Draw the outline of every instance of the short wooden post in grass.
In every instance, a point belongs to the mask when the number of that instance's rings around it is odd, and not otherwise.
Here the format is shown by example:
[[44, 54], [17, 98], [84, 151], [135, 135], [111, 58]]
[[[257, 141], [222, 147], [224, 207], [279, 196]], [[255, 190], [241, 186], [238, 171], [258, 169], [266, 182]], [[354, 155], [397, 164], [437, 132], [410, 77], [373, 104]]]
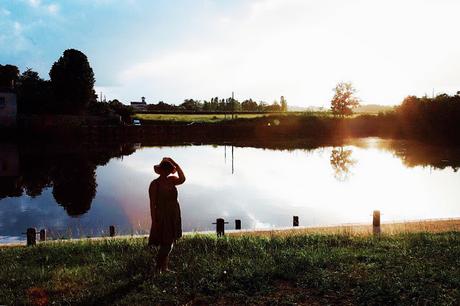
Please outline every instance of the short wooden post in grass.
[[42, 241], [46, 241], [47, 237], [46, 229], [41, 229], [43, 230], [40, 230], [39, 236], [39, 240]]
[[228, 222], [225, 222], [223, 218], [218, 218], [214, 224], [216, 224], [216, 230], [217, 236], [224, 236], [225, 234], [225, 224], [228, 224]]
[[115, 235], [115, 226], [113, 225], [112, 224], [109, 228], [109, 235], [110, 237], [114, 237]]
[[241, 220], [237, 219], [236, 221], [235, 219], [235, 230], [241, 230]]
[[380, 235], [381, 231], [381, 227], [380, 216], [381, 215], [379, 210], [375, 210], [373, 213], [373, 234], [376, 235]]
[[26, 232], [27, 238], [27, 246], [32, 246], [36, 244], [36, 229], [34, 228], [28, 228]]
[[297, 216], [293, 216], [293, 227], [298, 227], [299, 225], [299, 217]]

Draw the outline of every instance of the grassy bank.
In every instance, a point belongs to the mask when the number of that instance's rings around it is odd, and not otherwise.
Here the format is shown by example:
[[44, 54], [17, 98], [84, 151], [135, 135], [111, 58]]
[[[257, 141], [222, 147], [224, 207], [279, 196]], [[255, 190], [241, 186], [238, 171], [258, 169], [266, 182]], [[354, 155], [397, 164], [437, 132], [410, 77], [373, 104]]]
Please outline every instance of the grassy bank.
[[[133, 116], [134, 119], [138, 119], [147, 124], [151, 122], [157, 123], [162, 122], [172, 122], [170, 123], [178, 122], [193, 123], [191, 122], [200, 123], [218, 123], [224, 121], [243, 119], [265, 118], [276, 117], [305, 116], [306, 112], [293, 112], [279, 113], [273, 112], [275, 113], [237, 113], [233, 115], [233, 119], [231, 113], [204, 113], [206, 114], [198, 113], [185, 114], [177, 113], [138, 113]], [[309, 113], [307, 114], [318, 116], [329, 116], [329, 114], [317, 113]]]
[[[135, 114], [132, 118], [141, 120], [145, 123], [150, 121], [157, 122], [169, 121], [174, 122], [185, 122], [189, 123], [194, 122], [204, 122], [208, 123], [215, 122], [219, 122], [231, 119], [231, 115], [219, 114]], [[265, 115], [257, 114], [240, 114], [235, 118], [253, 118], [262, 117]]]
[[326, 304], [457, 304], [460, 297], [460, 233], [456, 232], [441, 233], [418, 233], [383, 236], [379, 239], [368, 236], [337, 234], [301, 234], [293, 236], [249, 236], [217, 238], [213, 235], [196, 235], [184, 237], [172, 251], [171, 266], [177, 274], [153, 275], [155, 250], [148, 249], [145, 239], [120, 239], [63, 243], [48, 243], [29, 248], [23, 247], [0, 249], [0, 258], [3, 268], [0, 272], [0, 304], [21, 304], [46, 302], [60, 304], [140, 304], [149, 305], [161, 303], [172, 304], [205, 304], [209, 303], [232, 304], [286, 304], [295, 303]]
[[201, 142], [205, 140], [212, 143], [243, 141], [247, 143], [262, 143], [266, 146], [290, 141], [322, 143], [327, 142], [339, 142], [349, 138], [374, 137], [417, 140], [426, 143], [433, 143], [447, 145], [460, 145], [460, 132], [458, 124], [444, 126], [442, 120], [429, 120], [421, 122], [411, 117], [407, 119], [403, 113], [395, 112], [383, 113], [376, 115], [359, 115], [343, 118], [334, 117], [327, 113], [315, 113], [287, 112], [289, 113], [237, 114], [237, 118], [231, 119], [230, 115], [218, 114], [138, 114], [133, 117], [141, 120], [141, 126], [125, 125], [91, 125], [87, 124], [76, 126], [72, 124], [54, 125], [47, 121], [40, 121], [33, 125], [28, 120], [19, 120], [18, 129], [0, 133], [0, 137], [4, 140], [36, 140], [76, 142], [109, 143], [117, 142], [142, 143], [155, 141], [164, 144], [171, 141], [180, 142]]

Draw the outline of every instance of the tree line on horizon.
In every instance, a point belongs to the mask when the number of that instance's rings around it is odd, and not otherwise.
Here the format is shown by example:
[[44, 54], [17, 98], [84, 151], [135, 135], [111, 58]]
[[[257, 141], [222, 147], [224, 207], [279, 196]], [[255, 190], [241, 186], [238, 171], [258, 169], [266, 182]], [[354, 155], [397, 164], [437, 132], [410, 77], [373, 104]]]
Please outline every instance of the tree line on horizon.
[[176, 111], [179, 112], [183, 111], [192, 112], [239, 112], [243, 111], [254, 112], [286, 112], [288, 108], [287, 102], [284, 96], [280, 96], [280, 101], [275, 100], [271, 105], [263, 101], [257, 102], [251, 99], [246, 99], [241, 102], [236, 99], [230, 97], [225, 99], [224, 98], [214, 97], [209, 100], [205, 100], [185, 99], [184, 102], [178, 105], [170, 104], [161, 101], [155, 104], [147, 104], [146, 109], [153, 112], [164, 111], [172, 112]]
[[424, 97], [409, 96], [405, 98], [400, 106], [396, 107], [395, 113], [401, 123], [402, 127], [408, 134], [419, 135], [426, 137], [431, 137], [442, 136], [443, 138], [455, 140], [455, 142], [460, 142], [460, 91], [456, 95], [440, 94], [434, 97], [422, 96]]
[[[50, 79], [45, 81], [38, 73], [29, 68], [21, 73], [15, 65], [0, 65], [0, 89], [14, 90], [17, 94], [18, 110], [19, 114], [62, 114], [107, 116], [114, 115], [119, 116], [126, 122], [130, 122], [133, 108], [122, 103], [116, 99], [109, 101], [99, 101], [94, 89], [95, 77], [86, 55], [80, 51], [73, 49], [64, 50], [62, 55], [52, 66], [49, 73]], [[458, 123], [460, 119], [460, 91], [456, 94], [452, 96], [443, 94], [430, 98], [426, 96], [422, 97], [408, 96], [402, 102], [393, 112], [399, 119], [404, 121], [404, 125], [418, 134], [428, 126], [436, 126], [447, 133], [458, 130]], [[224, 99], [217, 97], [202, 101], [191, 99], [187, 99], [179, 105], [169, 104], [161, 101], [156, 104], [150, 104], [146, 106], [147, 111], [153, 111], [226, 112], [251, 111], [264, 112], [285, 112], [288, 108], [286, 99], [282, 96], [279, 102], [275, 100], [272, 104], [247, 99], [241, 102], [232, 98]], [[355, 96], [356, 90], [350, 82], [340, 82], [335, 86], [330, 111], [336, 117], [342, 118], [353, 114], [353, 109], [359, 106], [359, 99]]]
[[[42, 79], [37, 72], [29, 68], [21, 73], [16, 65], [0, 65], [0, 89], [11, 89], [17, 93], [18, 113], [23, 114], [63, 114], [86, 115], [111, 115], [115, 114], [121, 116], [124, 121], [129, 121], [134, 109], [117, 99], [106, 101], [97, 96], [94, 89], [95, 77], [86, 55], [80, 51], [73, 49], [64, 50], [62, 55], [52, 66], [49, 72], [49, 80]], [[156, 104], [148, 104], [146, 108], [150, 111], [154, 111], [229, 112], [248, 111], [271, 112], [287, 112], [287, 100], [282, 96], [279, 102], [275, 100], [272, 104], [261, 101], [257, 103], [251, 99], [247, 99], [241, 102], [232, 98], [220, 99], [216, 97], [203, 101], [192, 99], [186, 99], [179, 105], [169, 104], [162, 101]]]

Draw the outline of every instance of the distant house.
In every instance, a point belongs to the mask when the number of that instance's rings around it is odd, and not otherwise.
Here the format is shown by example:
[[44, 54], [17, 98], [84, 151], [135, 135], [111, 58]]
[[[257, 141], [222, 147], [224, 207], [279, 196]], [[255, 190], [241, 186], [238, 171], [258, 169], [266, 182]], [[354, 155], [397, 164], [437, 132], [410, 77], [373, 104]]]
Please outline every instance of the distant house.
[[8, 89], [4, 89], [0, 88], [0, 127], [16, 127], [17, 109], [17, 103], [16, 94], [12, 90]]
[[147, 104], [145, 100], [145, 97], [142, 97], [141, 100], [143, 101], [139, 102], [130, 102], [131, 107], [135, 110], [133, 111], [146, 111], [147, 109]]

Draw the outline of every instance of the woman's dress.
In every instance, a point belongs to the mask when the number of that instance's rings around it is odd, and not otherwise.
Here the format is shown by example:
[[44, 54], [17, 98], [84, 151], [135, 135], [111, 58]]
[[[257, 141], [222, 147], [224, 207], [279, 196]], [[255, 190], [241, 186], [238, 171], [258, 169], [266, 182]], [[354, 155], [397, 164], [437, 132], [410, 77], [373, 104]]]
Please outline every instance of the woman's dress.
[[177, 198], [177, 189], [175, 185], [171, 183], [163, 184], [159, 184], [158, 179], [151, 182], [149, 189], [150, 205], [150, 209], [152, 210], [155, 220], [152, 220], [152, 225], [149, 238], [149, 245], [168, 245], [173, 243], [182, 236], [181, 219], [181, 214], [179, 204]]

